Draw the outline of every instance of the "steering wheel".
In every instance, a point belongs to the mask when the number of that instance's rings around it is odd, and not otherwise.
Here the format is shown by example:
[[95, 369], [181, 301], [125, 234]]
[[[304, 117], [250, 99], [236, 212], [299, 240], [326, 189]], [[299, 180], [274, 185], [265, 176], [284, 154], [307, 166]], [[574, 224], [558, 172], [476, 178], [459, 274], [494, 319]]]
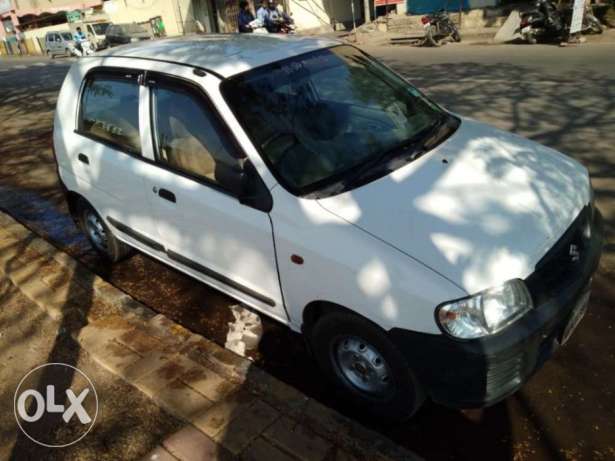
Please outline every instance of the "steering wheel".
[[283, 131], [273, 133], [271, 136], [270, 136], [261, 144], [261, 148], [264, 150], [268, 149], [271, 145], [277, 141], [281, 140], [285, 138], [290, 139], [292, 142], [287, 145], [277, 157], [274, 163], [277, 164], [281, 163], [285, 159], [289, 152], [291, 148], [300, 143], [299, 142], [297, 137], [294, 132]]

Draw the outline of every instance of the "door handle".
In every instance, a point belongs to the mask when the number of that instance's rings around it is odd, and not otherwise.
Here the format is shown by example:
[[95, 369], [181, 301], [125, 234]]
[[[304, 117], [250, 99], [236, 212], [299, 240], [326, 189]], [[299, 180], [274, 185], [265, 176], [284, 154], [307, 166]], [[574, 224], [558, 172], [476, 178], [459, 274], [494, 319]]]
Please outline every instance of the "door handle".
[[163, 188], [159, 189], [158, 194], [160, 197], [173, 203], [176, 203], [176, 199], [175, 194], [168, 190]]
[[89, 165], [89, 158], [85, 155], [83, 153], [79, 153], [78, 156], [78, 160], [83, 163], [87, 165]]

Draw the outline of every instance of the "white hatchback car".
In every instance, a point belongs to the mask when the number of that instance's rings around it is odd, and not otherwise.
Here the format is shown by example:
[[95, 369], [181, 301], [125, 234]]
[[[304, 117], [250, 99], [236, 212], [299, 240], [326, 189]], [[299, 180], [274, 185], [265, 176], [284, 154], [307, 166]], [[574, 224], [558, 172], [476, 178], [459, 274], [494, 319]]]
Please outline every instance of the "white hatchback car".
[[585, 313], [591, 280], [602, 250], [602, 229], [587, 170], [575, 161], [541, 145], [446, 111], [388, 68], [356, 48], [326, 39], [262, 36], [246, 34], [164, 40], [107, 50], [105, 54], [81, 59], [71, 67], [60, 92], [55, 118], [54, 143], [61, 180], [66, 189], [70, 210], [97, 250], [116, 262], [135, 248], [231, 295], [251, 307], [303, 333], [324, 375], [341, 389], [340, 396], [389, 421], [410, 416], [426, 397], [450, 406], [472, 407], [492, 404], [515, 392], [569, 335]]

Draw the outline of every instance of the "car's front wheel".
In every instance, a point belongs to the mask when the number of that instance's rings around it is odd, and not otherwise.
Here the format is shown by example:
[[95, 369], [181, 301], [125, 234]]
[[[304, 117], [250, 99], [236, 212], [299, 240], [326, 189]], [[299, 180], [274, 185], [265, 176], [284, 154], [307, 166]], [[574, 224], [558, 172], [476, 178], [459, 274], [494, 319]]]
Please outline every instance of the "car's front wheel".
[[77, 208], [78, 220], [81, 229], [85, 234], [95, 250], [104, 257], [112, 262], [117, 262], [127, 257], [132, 251], [131, 247], [120, 241], [116, 238], [103, 220], [90, 204], [84, 200], [80, 200]]
[[366, 412], [380, 419], [388, 421], [402, 421], [412, 416], [421, 405], [424, 399], [423, 390], [404, 358], [387, 337], [384, 331], [370, 321], [350, 313], [335, 312], [326, 315], [319, 319], [312, 329], [310, 341], [316, 360], [323, 371], [341, 392], [339, 396], [355, 407], [360, 407]]

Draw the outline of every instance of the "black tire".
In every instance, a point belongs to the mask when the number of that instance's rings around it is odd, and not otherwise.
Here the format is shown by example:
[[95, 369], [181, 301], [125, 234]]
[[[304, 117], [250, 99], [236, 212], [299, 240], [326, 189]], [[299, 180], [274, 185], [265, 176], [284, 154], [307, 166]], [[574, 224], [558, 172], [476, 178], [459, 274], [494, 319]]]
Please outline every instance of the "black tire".
[[590, 14], [586, 14], [585, 19], [589, 28], [589, 29], [592, 33], [599, 34], [603, 33], [603, 27], [599, 20], [594, 16]]
[[431, 46], [438, 47], [441, 45], [441, 41], [440, 41], [435, 38], [435, 34], [437, 33], [436, 27], [432, 25], [430, 25], [427, 29], [425, 39], [426, 43]]
[[537, 39], [535, 38], [534, 34], [530, 32], [525, 34], [524, 37], [527, 43], [533, 45], [537, 43]]
[[[113, 234], [111, 230], [92, 206], [82, 198], [78, 203], [77, 208], [77, 221], [81, 230], [85, 234], [93, 248], [102, 256], [113, 263], [119, 262], [129, 256], [133, 251], [131, 247], [117, 239]], [[98, 240], [93, 234], [93, 221], [98, 222], [99, 230], [104, 232], [104, 239]]]
[[[383, 330], [368, 320], [353, 314], [340, 312], [334, 312], [325, 315], [318, 320], [311, 331], [309, 341], [315, 358], [321, 370], [339, 391], [339, 397], [347, 402], [353, 408], [358, 408], [372, 416], [387, 422], [399, 422], [410, 418], [420, 407], [424, 399], [423, 389], [409, 367], [403, 356], [390, 341]], [[376, 357], [372, 363], [384, 368], [386, 380], [378, 373], [372, 373], [373, 381], [389, 387], [372, 393], [360, 388], [352, 382], [353, 378], [362, 384], [371, 385], [365, 381], [361, 383], [361, 373], [367, 368], [360, 369], [366, 357]], [[359, 357], [363, 362], [356, 360], [354, 368], [343, 365], [339, 354], [359, 355], [352, 351], [360, 352], [361, 346], [368, 348], [367, 355]], [[347, 351], [349, 339], [357, 348]], [[377, 355], [371, 354], [375, 350]]]
[[455, 28], [452, 33], [451, 36], [455, 42], [459, 43], [460, 41], [461, 43], [461, 36], [458, 30]]

